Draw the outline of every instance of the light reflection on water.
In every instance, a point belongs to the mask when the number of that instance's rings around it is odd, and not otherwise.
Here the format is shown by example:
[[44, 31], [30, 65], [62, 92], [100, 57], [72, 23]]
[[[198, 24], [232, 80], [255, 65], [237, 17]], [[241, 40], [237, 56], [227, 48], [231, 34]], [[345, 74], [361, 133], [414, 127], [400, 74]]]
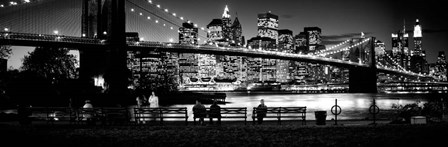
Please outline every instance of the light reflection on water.
[[[342, 108], [342, 112], [338, 117], [338, 119], [363, 119], [370, 116], [368, 113], [368, 108], [372, 105], [372, 101], [375, 97], [377, 106], [382, 110], [391, 110], [393, 104], [404, 105], [414, 103], [418, 101], [425, 103], [430, 96], [431, 95], [417, 95], [413, 94], [408, 95], [404, 94], [356, 94], [348, 93], [326, 94], [251, 94], [231, 93], [227, 93], [226, 104], [221, 105], [221, 107], [247, 107], [248, 121], [251, 121], [253, 107], [257, 107], [259, 103], [260, 99], [264, 99], [265, 103], [268, 107], [288, 107], [307, 106], [307, 120], [315, 120], [314, 111], [327, 111], [327, 120], [334, 118], [330, 111], [331, 107], [335, 105], [335, 99], [338, 99], [338, 105]], [[193, 120], [192, 109], [193, 105], [188, 105], [173, 105], [170, 107], [187, 107], [188, 109], [189, 120]], [[211, 105], [206, 105], [204, 106], [208, 107]]]

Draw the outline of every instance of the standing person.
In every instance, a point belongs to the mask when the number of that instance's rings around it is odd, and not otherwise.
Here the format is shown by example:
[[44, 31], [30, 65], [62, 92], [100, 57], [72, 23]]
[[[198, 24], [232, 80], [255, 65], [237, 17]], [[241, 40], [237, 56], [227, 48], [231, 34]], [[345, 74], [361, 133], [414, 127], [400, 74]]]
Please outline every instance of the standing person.
[[221, 106], [217, 105], [217, 101], [215, 99], [213, 103], [210, 107], [210, 113], [209, 117], [210, 121], [210, 124], [213, 124], [213, 118], [217, 118], [218, 122], [218, 125], [222, 124], [221, 123], [221, 116], [220, 107]]
[[205, 125], [204, 122], [204, 118], [206, 115], [206, 109], [204, 105], [203, 106], [199, 100], [196, 100], [196, 104], [194, 105], [193, 110], [194, 117], [199, 118], [199, 124], [201, 125]]
[[[152, 91], [151, 96], [150, 94], [148, 101], [150, 109], [151, 108], [157, 108], [159, 107], [158, 96], [156, 96], [154, 91]], [[159, 116], [159, 114], [155, 112], [152, 114], [153, 116], [155, 122], [156, 120]]]
[[258, 124], [262, 124], [264, 116], [265, 118], [266, 116], [267, 111], [267, 107], [264, 103], [264, 99], [262, 99], [261, 98], [260, 103], [257, 108], [257, 112], [256, 110], [257, 116]]
[[149, 100], [148, 100], [150, 104], [150, 107], [154, 108], [159, 107], [159, 99], [157, 95], [156, 97], [154, 90], [149, 98]]
[[136, 99], [137, 103], [137, 107], [140, 108], [143, 106], [144, 101], [140, 95], [139, 96], [138, 95]]
[[144, 94], [141, 94], [140, 97], [142, 100], [142, 107], [146, 107], [144, 108], [150, 107], [150, 102], [149, 101]]

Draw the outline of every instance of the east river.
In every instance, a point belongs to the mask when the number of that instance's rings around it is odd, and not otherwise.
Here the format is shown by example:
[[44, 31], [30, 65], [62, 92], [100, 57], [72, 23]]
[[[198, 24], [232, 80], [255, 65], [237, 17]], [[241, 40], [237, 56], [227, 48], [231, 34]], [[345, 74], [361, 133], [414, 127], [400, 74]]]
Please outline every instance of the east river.
[[[357, 94], [349, 93], [321, 94], [275, 94], [265, 92], [267, 93], [227, 93], [226, 104], [221, 104], [220, 107], [247, 107], [248, 121], [252, 120], [251, 118], [253, 107], [257, 107], [260, 103], [260, 99], [264, 99], [265, 103], [268, 107], [288, 107], [307, 106], [307, 120], [315, 120], [314, 111], [327, 111], [327, 120], [331, 120], [335, 116], [331, 114], [331, 107], [335, 105], [335, 101], [337, 98], [337, 104], [342, 108], [342, 112], [338, 117], [338, 119], [364, 119], [371, 118], [372, 115], [369, 114], [369, 108], [372, 104], [374, 98], [377, 106], [380, 108], [380, 114], [377, 116], [382, 119], [390, 119], [394, 112], [392, 109], [393, 104], [403, 105], [419, 102], [420, 106], [429, 101], [439, 101], [443, 98], [448, 101], [448, 96], [440, 94], [367, 94], [361, 93]], [[188, 107], [189, 120], [192, 120], [192, 104], [174, 104], [169, 107]], [[205, 107], [209, 107], [209, 104], [205, 104]]]

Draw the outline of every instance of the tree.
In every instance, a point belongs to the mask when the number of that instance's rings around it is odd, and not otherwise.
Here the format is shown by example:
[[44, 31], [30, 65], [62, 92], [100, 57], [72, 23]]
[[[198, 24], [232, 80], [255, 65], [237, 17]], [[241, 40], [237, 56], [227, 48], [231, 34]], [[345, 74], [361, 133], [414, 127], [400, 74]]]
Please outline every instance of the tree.
[[50, 80], [54, 84], [59, 82], [62, 80], [71, 79], [75, 78], [76, 74], [76, 69], [75, 65], [77, 62], [75, 56], [68, 54], [69, 50], [64, 48], [41, 47], [37, 47], [35, 50], [28, 55], [24, 57], [22, 69], [36, 74], [44, 78]]
[[12, 52], [11, 47], [9, 46], [0, 46], [0, 59], [5, 59], [9, 58]]

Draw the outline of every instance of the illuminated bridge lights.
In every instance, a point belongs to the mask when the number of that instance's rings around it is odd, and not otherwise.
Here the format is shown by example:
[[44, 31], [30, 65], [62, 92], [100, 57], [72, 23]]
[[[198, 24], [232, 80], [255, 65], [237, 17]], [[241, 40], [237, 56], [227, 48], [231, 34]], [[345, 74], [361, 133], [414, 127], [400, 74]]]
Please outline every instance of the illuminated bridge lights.
[[[174, 13], [169, 13], [169, 9], [168, 8], [164, 8], [163, 10], [165, 11], [162, 11], [172, 15], [174, 17], [183, 21], [184, 19], [185, 21], [185, 18], [181, 16], [182, 17], [177, 17], [177, 14], [173, 12]], [[149, 3], [149, 4], [154, 6], [160, 9], [162, 9], [162, 8], [163, 7], [159, 4], [153, 4], [152, 0], [147, 2]], [[203, 31], [205, 31], [205, 29], [200, 29]], [[196, 23], [195, 27], [198, 27]], [[203, 28], [205, 27], [200, 27]]]
[[[187, 45], [172, 43], [174, 39], [170, 38], [170, 43], [165, 43], [145, 41], [133, 42], [126, 42], [130, 46], [152, 47], [161, 48], [171, 48], [188, 49], [211, 50], [224, 50], [231, 51], [237, 53], [248, 53], [266, 55], [279, 56], [301, 58], [308, 59], [317, 60], [336, 63], [341, 64], [346, 64], [359, 66], [368, 67], [368, 65], [350, 61], [342, 61], [344, 60], [326, 58], [309, 55], [287, 53], [274, 51], [256, 50], [252, 50], [240, 47], [218, 47], [207, 45]], [[105, 42], [105, 40], [93, 39], [79, 37], [75, 37], [59, 35], [32, 34], [26, 33], [1, 32], [0, 33], [1, 37], [0, 40], [29, 40], [33, 41], [56, 42], [78, 43], [83, 44], [96, 44], [103, 45]], [[382, 68], [378, 68], [387, 71], [392, 71], [408, 75], [416, 75], [422, 77], [434, 77], [428, 75], [422, 74], [418, 74], [403, 70], [387, 68], [386, 66]]]

